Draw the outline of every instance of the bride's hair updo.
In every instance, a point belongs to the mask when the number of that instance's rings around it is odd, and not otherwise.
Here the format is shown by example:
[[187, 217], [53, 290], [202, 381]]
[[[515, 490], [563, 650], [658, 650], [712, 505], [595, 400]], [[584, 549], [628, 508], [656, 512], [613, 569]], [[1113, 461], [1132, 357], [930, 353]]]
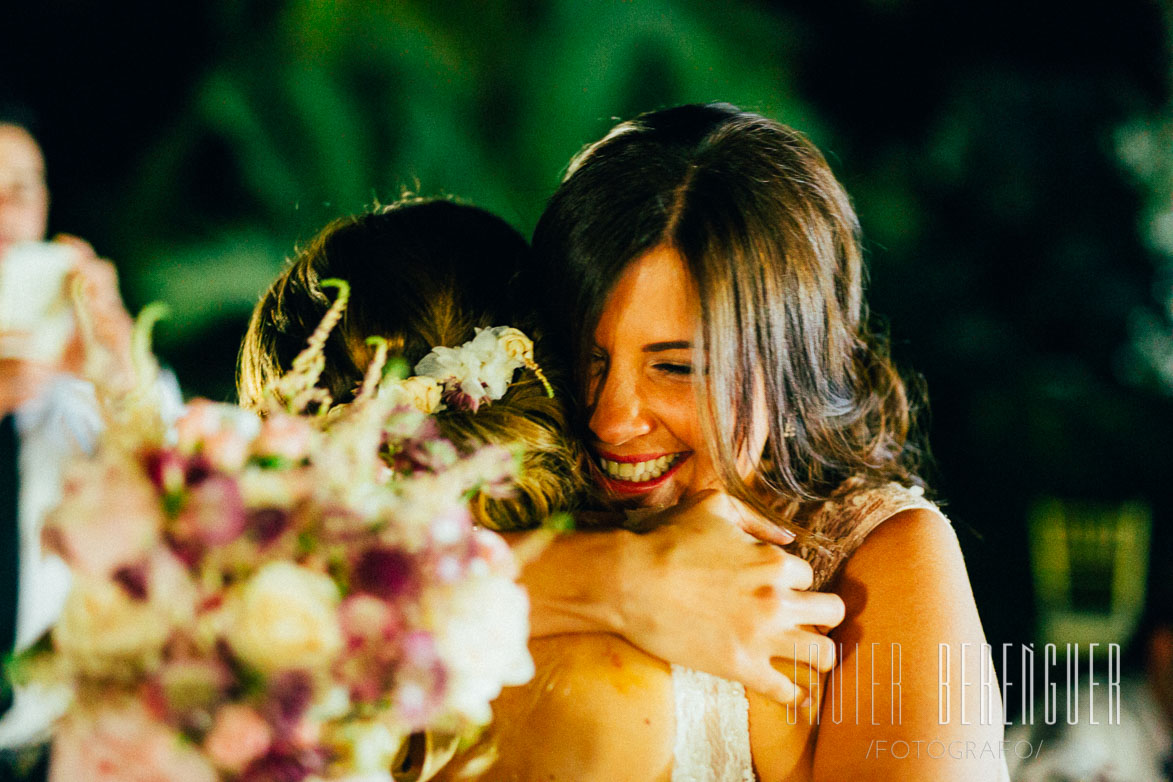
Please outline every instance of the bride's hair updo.
[[[407, 199], [374, 211], [336, 220], [320, 231], [295, 257], [256, 304], [239, 356], [238, 393], [242, 406], [260, 411], [266, 388], [288, 370], [333, 301], [334, 292], [321, 286], [322, 279], [341, 278], [351, 285], [348, 307], [324, 347], [326, 366], [319, 382], [337, 404], [351, 401], [375, 352], [366, 339], [377, 335], [388, 340], [390, 356], [401, 356], [412, 367], [435, 346], [458, 346], [474, 337], [474, 327], [516, 326], [535, 339], [530, 305], [519, 298], [514, 280], [530, 249], [522, 236], [504, 221], [481, 209], [441, 199]], [[436, 415], [442, 434], [459, 444], [485, 443], [519, 447], [524, 453], [517, 497], [504, 500], [484, 500], [473, 503], [483, 523], [501, 530], [536, 526], [549, 513], [570, 508], [581, 485], [580, 448], [568, 429], [563, 399], [549, 399], [539, 379], [523, 369], [502, 399], [481, 407], [477, 413], [449, 409]], [[557, 369], [537, 341], [537, 359], [548, 373]]]
[[[906, 387], [890, 361], [883, 341], [869, 331], [862, 292], [864, 275], [857, 218], [848, 197], [821, 154], [803, 135], [784, 125], [727, 104], [689, 105], [642, 115], [620, 125], [575, 158], [537, 226], [533, 241], [535, 270], [522, 278], [539, 291], [554, 342], [575, 358], [575, 389], [584, 394], [593, 335], [609, 293], [630, 263], [656, 247], [669, 246], [681, 255], [698, 289], [702, 316], [696, 337], [698, 409], [727, 491], [776, 517], [845, 491], [892, 481], [915, 483], [915, 449], [909, 446], [910, 408]], [[753, 482], [774, 500], [765, 501], [738, 476], [736, 456], [754, 426], [754, 387], [764, 387], [769, 438]]]

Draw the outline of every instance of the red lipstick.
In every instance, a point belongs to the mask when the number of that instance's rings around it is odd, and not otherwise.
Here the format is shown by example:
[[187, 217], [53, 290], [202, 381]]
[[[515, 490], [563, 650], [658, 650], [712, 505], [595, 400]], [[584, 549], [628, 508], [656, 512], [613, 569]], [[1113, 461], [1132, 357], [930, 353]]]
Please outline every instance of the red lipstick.
[[691, 453], [676, 454], [668, 453], [622, 456], [598, 452], [597, 456], [602, 459], [618, 463], [635, 463], [649, 461], [666, 456], [679, 455], [678, 459], [668, 470], [658, 477], [650, 480], [636, 482], [613, 477], [596, 464], [598, 471], [599, 481], [604, 488], [615, 494], [630, 495], [647, 493], [662, 485], [675, 474], [681, 466], [691, 457]]

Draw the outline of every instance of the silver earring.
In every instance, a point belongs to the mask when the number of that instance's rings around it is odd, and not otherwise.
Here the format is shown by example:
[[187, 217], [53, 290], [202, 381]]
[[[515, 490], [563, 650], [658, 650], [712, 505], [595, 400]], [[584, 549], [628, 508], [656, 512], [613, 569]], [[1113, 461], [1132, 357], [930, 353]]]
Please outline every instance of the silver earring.
[[797, 429], [794, 417], [790, 416], [787, 416], [783, 424], [782, 435], [784, 439], [794, 439], [797, 435]]

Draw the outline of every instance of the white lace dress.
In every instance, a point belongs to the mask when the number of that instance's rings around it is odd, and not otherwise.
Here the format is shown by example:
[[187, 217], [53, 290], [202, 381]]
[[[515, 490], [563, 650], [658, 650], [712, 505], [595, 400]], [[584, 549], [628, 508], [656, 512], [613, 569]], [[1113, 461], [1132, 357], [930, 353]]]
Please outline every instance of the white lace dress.
[[[748, 722], [748, 700], [742, 684], [674, 665], [672, 669], [676, 725], [672, 782], [754, 782]], [[875, 527], [885, 520], [905, 510], [924, 509], [940, 512], [937, 506], [925, 498], [920, 487], [909, 488], [893, 483], [879, 488], [855, 493], [842, 502], [828, 503], [811, 517], [810, 530], [839, 543], [833, 550], [811, 544], [797, 552], [810, 562], [815, 574], [813, 589], [822, 589]]]

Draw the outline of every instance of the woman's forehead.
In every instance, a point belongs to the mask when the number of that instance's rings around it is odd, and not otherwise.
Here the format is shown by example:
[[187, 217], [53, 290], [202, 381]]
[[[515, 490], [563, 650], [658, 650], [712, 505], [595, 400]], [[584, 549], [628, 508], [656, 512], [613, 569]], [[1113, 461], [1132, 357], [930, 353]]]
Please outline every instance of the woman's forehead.
[[602, 345], [620, 336], [655, 342], [690, 340], [699, 319], [699, 303], [695, 284], [684, 260], [675, 249], [667, 245], [659, 245], [628, 265], [609, 295], [596, 330], [596, 342]]

